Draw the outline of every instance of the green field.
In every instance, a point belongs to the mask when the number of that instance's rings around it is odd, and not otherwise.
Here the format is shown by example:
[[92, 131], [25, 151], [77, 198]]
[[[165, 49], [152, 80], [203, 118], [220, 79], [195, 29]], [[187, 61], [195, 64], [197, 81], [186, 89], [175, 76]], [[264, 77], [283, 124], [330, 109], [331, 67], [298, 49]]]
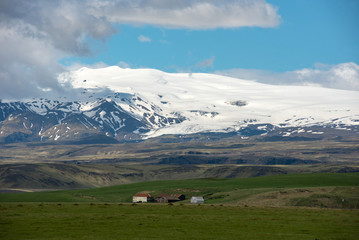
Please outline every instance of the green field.
[[78, 203], [48, 203], [44, 204], [38, 203], [7, 204], [1, 203], [0, 208], [0, 223], [1, 227], [0, 239], [106, 239], [247, 239], [281, 239], [285, 240], [296, 239], [304, 240], [325, 239], [357, 239], [359, 232], [359, 211], [347, 210], [292, 208], [268, 208], [213, 205], [199, 205], [133, 204]]
[[[21, 193], [0, 193], [0, 239], [247, 239], [311, 239], [357, 239], [359, 232], [359, 173], [321, 173], [319, 174], [305, 174], [283, 175], [238, 179], [205, 179], [147, 182], [92, 189], [45, 192]], [[131, 196], [138, 192], [148, 192], [155, 196], [159, 193], [181, 193], [186, 195], [187, 200], [171, 204], [150, 203], [146, 204], [131, 204]], [[188, 198], [194, 195], [201, 195], [205, 197], [205, 205], [190, 204]]]
[[0, 202], [102, 202], [115, 203], [122, 202], [126, 203], [131, 202], [132, 196], [138, 192], [147, 192], [154, 196], [160, 193], [168, 193], [185, 194], [188, 200], [191, 196], [204, 196], [207, 204], [228, 204], [262, 206], [298, 206], [342, 208], [359, 208], [359, 173], [343, 173], [339, 174], [329, 173], [318, 173], [316, 174], [298, 174], [269, 176], [252, 178], [232, 179], [201, 179], [187, 180], [157, 181], [128, 184], [108, 187], [79, 190], [73, 190], [46, 192], [20, 193], [0, 194]]

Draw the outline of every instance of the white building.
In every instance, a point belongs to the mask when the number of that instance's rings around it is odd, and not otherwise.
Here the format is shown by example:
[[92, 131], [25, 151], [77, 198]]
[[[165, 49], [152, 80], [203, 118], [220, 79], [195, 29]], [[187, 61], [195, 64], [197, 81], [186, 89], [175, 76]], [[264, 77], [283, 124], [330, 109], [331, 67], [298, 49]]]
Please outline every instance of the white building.
[[190, 203], [191, 202], [192, 203], [203, 204], [204, 202], [204, 198], [200, 196], [192, 196]]
[[150, 194], [144, 193], [137, 193], [137, 194], [133, 196], [133, 203], [140, 203], [149, 202], [153, 202], [153, 198]]

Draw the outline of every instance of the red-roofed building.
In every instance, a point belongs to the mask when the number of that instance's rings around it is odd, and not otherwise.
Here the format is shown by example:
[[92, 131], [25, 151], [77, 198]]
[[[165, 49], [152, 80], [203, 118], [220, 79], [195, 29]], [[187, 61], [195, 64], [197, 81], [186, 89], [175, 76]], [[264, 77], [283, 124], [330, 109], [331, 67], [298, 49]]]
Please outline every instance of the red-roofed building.
[[151, 202], [153, 202], [154, 199], [153, 198], [150, 194], [146, 193], [138, 193], [133, 196], [133, 202], [136, 203]]

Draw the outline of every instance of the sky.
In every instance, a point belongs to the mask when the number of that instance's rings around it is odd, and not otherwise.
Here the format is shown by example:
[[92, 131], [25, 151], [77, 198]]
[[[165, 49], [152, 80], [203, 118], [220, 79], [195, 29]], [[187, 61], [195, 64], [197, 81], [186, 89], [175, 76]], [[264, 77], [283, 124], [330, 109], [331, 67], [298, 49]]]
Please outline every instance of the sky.
[[30, 97], [38, 97], [45, 92], [52, 91], [63, 92], [67, 90], [57, 82], [57, 76], [62, 72], [74, 70], [84, 66], [95, 68], [116, 65], [125, 68], [153, 68], [168, 72], [203, 72], [219, 74], [271, 84], [292, 85], [309, 85], [359, 91], [359, 0], [351, 0], [214, 0], [84, 0], [80, 1], [70, 0], [0, 0], [0, 99], [16, 99]]

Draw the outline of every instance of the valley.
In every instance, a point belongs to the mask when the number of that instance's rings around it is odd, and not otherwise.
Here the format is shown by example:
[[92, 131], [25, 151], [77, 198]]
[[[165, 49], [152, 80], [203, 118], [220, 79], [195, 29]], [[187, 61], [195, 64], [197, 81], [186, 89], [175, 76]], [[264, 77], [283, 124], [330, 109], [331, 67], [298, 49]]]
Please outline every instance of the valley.
[[330, 138], [326, 139], [299, 141], [264, 141], [244, 139], [236, 135], [222, 136], [212, 136], [212, 140], [208, 142], [208, 135], [187, 136], [182, 138], [170, 135], [151, 139], [136, 143], [108, 144], [85, 144], [75, 145], [32, 143], [22, 143], [0, 144], [0, 184], [3, 191], [18, 189], [34, 191], [54, 189], [89, 188], [155, 180], [193, 179], [198, 178], [240, 178], [297, 173], [314, 173], [327, 172], [336, 173], [359, 172], [359, 145], [356, 138], [348, 138], [344, 140]]

